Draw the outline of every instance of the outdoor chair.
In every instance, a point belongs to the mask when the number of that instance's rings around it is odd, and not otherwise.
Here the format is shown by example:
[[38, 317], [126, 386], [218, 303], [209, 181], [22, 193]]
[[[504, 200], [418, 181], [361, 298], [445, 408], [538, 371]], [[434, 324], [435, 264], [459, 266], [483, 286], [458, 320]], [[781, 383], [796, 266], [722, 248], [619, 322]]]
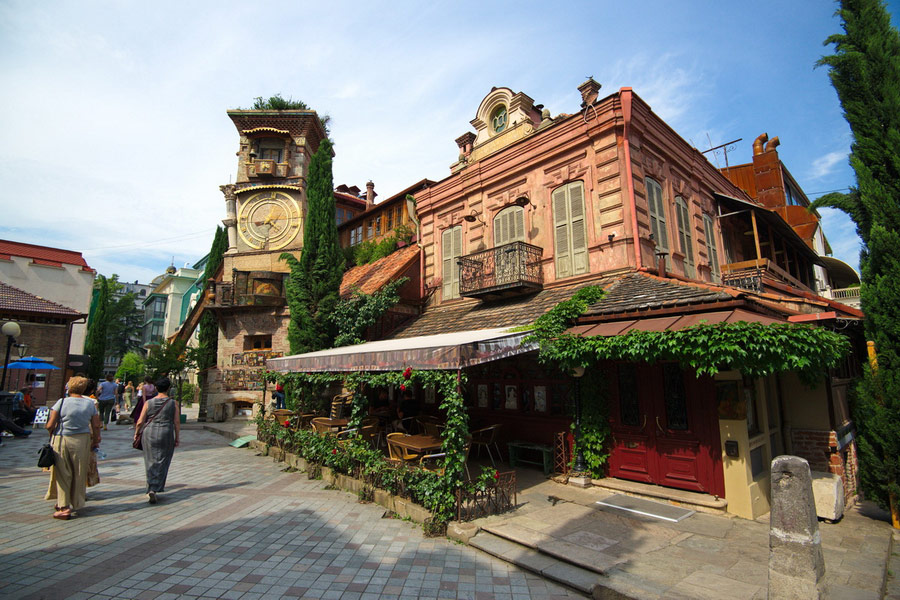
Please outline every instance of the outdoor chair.
[[290, 410], [284, 409], [275, 409], [271, 414], [277, 422], [283, 423], [286, 420], [290, 420], [294, 416], [294, 412]]
[[351, 408], [353, 395], [351, 394], [340, 394], [333, 397], [331, 405], [330, 414], [330, 418], [334, 419], [345, 418], [349, 417], [350, 409]]
[[482, 446], [487, 450], [492, 466], [496, 468], [496, 463], [491, 448], [493, 447], [497, 454], [497, 460], [503, 459], [497, 440], [497, 433], [501, 425], [497, 424], [471, 432], [471, 443], [477, 447], [479, 457]]
[[[441, 453], [429, 454], [421, 457], [419, 463], [419, 467], [425, 470], [436, 473], [443, 476], [445, 472], [445, 466], [443, 461], [438, 460], [446, 457], [446, 453]], [[470, 444], [467, 443], [464, 448], [465, 455], [464, 462], [467, 480], [471, 480], [471, 476], [469, 471], [467, 462], [470, 448]]]
[[423, 415], [415, 418], [420, 427], [420, 431], [425, 434], [440, 437], [441, 435], [441, 428], [442, 422], [436, 417], [428, 415]]
[[410, 452], [409, 450], [401, 446], [392, 443], [392, 440], [399, 437], [402, 438], [405, 434], [399, 432], [387, 434], [387, 442], [389, 454], [389, 461], [395, 464], [402, 464], [419, 459], [422, 455]]

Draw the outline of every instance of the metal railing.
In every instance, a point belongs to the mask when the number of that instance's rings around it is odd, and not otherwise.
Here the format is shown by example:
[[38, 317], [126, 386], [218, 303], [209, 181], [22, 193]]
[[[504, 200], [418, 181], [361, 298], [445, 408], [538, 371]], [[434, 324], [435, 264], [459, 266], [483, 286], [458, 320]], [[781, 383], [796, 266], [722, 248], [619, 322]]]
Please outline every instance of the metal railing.
[[463, 256], [458, 259], [460, 296], [474, 296], [514, 288], [541, 289], [543, 284], [543, 272], [541, 266], [542, 248], [522, 242], [514, 242]]

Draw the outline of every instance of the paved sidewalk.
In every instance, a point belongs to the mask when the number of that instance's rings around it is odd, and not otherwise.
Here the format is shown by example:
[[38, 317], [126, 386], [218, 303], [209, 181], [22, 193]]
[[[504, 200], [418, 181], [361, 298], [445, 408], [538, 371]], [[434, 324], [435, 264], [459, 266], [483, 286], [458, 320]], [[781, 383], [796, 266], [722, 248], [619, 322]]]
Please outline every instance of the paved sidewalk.
[[309, 481], [304, 474], [282, 472], [283, 465], [247, 450], [230, 448], [225, 439], [191, 422], [183, 427], [181, 448], [177, 449], [165, 494], [157, 506], [148, 505], [141, 454], [130, 447], [131, 427], [113, 425], [104, 435], [103, 448], [110, 456], [100, 463], [101, 484], [88, 490], [88, 504], [78, 518], [66, 522], [51, 519], [52, 502], [42, 500], [49, 476], [36, 467], [37, 451], [47, 438], [45, 432], [37, 432], [28, 439], [5, 438], [0, 450], [0, 592], [4, 598], [205, 598], [246, 599], [288, 597], [325, 598], [545, 598], [577, 596], [574, 592], [488, 555], [444, 539], [425, 538], [420, 528], [404, 521], [382, 518], [385, 509], [373, 504], [359, 504], [351, 494], [325, 489], [321, 481]]
[[[768, 518], [753, 521], [722, 515], [698, 513], [677, 524], [599, 507], [595, 502], [612, 494], [598, 488], [583, 490], [554, 483], [539, 477], [521, 478], [517, 512], [477, 520], [477, 524], [501, 540], [481, 542], [482, 547], [490, 551], [491, 545], [513, 557], [508, 541], [560, 558], [574, 565], [590, 565], [604, 572], [593, 579], [602, 586], [632, 598], [701, 599], [741, 598], [758, 600], [767, 598]], [[900, 560], [890, 554], [900, 553], [896, 542], [891, 553], [892, 527], [884, 520], [887, 515], [869, 503], [855, 506], [836, 524], [819, 523], [826, 566], [826, 580], [832, 599], [881, 600], [888, 559], [894, 558], [895, 566], [900, 566]], [[899, 591], [896, 582], [888, 580], [886, 597], [892, 598]]]

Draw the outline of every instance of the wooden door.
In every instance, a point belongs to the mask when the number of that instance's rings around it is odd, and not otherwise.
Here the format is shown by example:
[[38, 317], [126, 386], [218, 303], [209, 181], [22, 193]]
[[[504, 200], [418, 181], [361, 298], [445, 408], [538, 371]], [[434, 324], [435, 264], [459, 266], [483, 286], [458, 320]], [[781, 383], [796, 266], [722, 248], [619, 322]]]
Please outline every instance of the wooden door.
[[675, 363], [659, 365], [616, 365], [614, 392], [610, 410], [613, 439], [610, 461], [610, 476], [693, 491], [723, 495], [718, 429], [712, 426], [716, 423], [714, 388], [709, 378], [697, 378], [693, 372], [685, 372]]

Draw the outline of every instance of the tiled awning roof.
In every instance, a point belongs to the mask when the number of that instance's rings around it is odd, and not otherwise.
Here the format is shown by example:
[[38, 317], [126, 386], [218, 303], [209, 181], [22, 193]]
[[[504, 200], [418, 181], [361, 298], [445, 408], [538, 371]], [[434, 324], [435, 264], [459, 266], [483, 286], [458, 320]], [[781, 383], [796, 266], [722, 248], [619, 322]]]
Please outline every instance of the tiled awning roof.
[[609, 283], [613, 278], [606, 278], [562, 287], [551, 288], [530, 295], [489, 302], [474, 300], [467, 300], [437, 306], [429, 309], [417, 319], [403, 327], [391, 337], [402, 338], [487, 328], [524, 326], [532, 324], [535, 320], [562, 301], [570, 298], [579, 289], [587, 285], [604, 285]]
[[8, 259], [14, 256], [29, 258], [37, 264], [52, 266], [60, 266], [65, 263], [81, 267], [85, 271], [94, 271], [88, 265], [80, 252], [18, 242], [6, 240], [0, 240], [0, 257]]
[[400, 249], [373, 263], [354, 267], [345, 272], [340, 288], [340, 297], [346, 297], [356, 290], [366, 294], [371, 294], [379, 290], [389, 282], [402, 276], [417, 259], [420, 251], [417, 246], [413, 245]]
[[683, 282], [672, 279], [665, 279], [644, 273], [636, 272], [625, 275], [608, 287], [606, 295], [598, 302], [587, 309], [584, 316], [591, 316], [624, 313], [731, 300], [744, 295], [742, 291], [718, 286]]
[[0, 311], [7, 313], [17, 313], [37, 315], [43, 315], [66, 318], [74, 320], [84, 317], [85, 315], [65, 306], [39, 297], [4, 283], [0, 281]]

